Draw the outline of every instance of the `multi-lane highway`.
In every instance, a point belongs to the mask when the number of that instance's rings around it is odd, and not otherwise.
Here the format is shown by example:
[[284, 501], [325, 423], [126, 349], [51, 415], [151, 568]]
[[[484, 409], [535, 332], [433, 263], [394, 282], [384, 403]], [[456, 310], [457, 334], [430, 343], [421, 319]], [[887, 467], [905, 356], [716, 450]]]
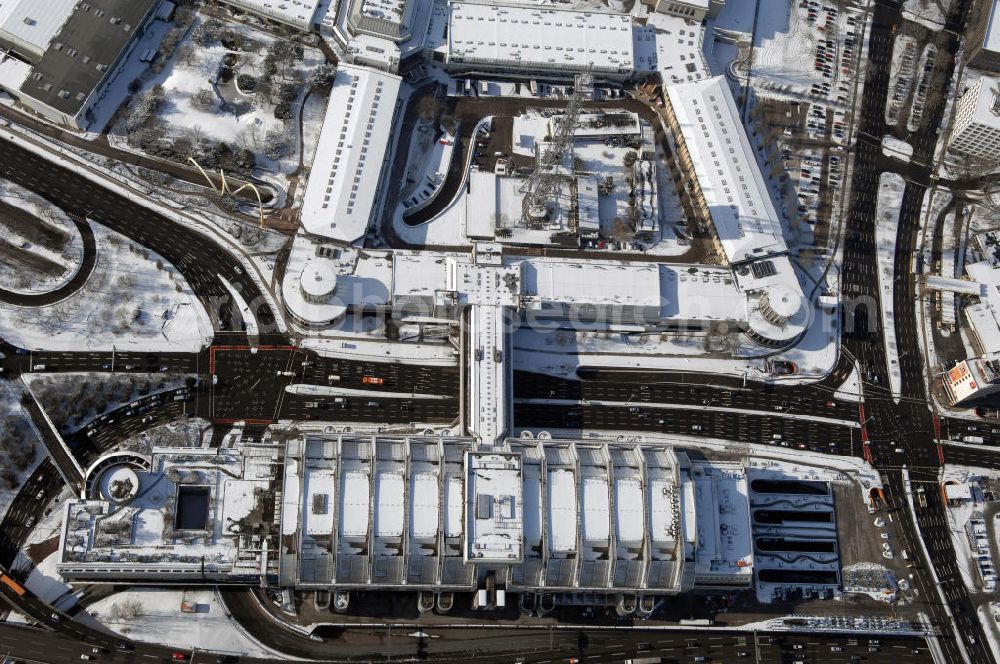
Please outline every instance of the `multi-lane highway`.
[[[104, 187], [98, 186], [85, 177], [7, 140], [0, 140], [0, 176], [43, 196], [73, 216], [97, 221], [158, 253], [180, 270], [212, 316], [222, 307], [232, 310], [231, 297], [220, 276], [246, 295], [259, 293], [258, 286], [235, 257], [212, 238], [173, 221]], [[274, 313], [263, 297], [246, 297], [262, 330], [274, 332]], [[239, 318], [239, 312], [230, 312], [231, 317]]]

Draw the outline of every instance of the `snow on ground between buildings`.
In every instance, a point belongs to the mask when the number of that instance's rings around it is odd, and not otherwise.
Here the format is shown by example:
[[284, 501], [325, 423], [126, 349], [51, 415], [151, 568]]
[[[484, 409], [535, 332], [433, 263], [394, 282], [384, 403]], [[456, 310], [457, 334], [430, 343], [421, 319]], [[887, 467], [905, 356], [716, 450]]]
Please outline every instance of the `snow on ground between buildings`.
[[[996, 550], [997, 543], [988, 542], [988, 529], [984, 515], [989, 514], [982, 484], [986, 482], [996, 483], [1000, 478], [1000, 470], [947, 464], [940, 471], [941, 485], [971, 485], [967, 500], [950, 500], [947, 504], [946, 514], [948, 529], [956, 555], [956, 561], [963, 581], [970, 590], [993, 590], [987, 586], [981, 566], [985, 556], [992, 573], [992, 583], [995, 584], [995, 562], [991, 552]], [[977, 550], [973, 550], [973, 535], [977, 543]], [[970, 522], [975, 519], [979, 522], [978, 526]]]
[[[162, 85], [164, 101], [153, 115], [152, 123], [161, 129], [166, 140], [189, 139], [193, 144], [223, 142], [235, 150], [247, 148], [256, 154], [258, 169], [281, 179], [283, 188], [288, 189], [287, 177], [298, 170], [300, 151], [298, 122], [300, 110], [309, 123], [302, 128], [307, 148], [305, 163], [312, 163], [309, 154], [315, 147], [322, 121], [322, 114], [317, 123], [312, 106], [319, 104], [325, 110], [326, 98], [316, 93], [305, 99], [306, 87], [303, 83], [311, 71], [325, 63], [325, 56], [318, 48], [304, 47], [302, 58], [284, 67], [280, 66], [273, 78], [271, 98], [262, 91], [244, 93], [235, 84], [237, 77], [247, 74], [256, 79], [261, 76], [266, 50], [279, 39], [250, 25], [221, 19], [220, 35], [231, 33], [257, 46], [249, 50], [232, 50], [214, 38], [204, 45], [195, 44], [191, 37], [206, 20], [199, 15], [195, 25], [160, 74], [144, 82], [144, 91]], [[295, 87], [295, 98], [290, 101], [291, 120], [277, 119], [274, 111], [279, 88], [286, 84]], [[223, 61], [227, 54], [234, 54], [239, 60], [230, 82], [222, 79]], [[138, 152], [137, 131], [124, 146]], [[120, 122], [114, 133], [121, 135], [127, 133]], [[203, 103], [198, 97], [208, 93], [211, 103]], [[281, 144], [284, 150], [273, 153], [270, 146]], [[184, 161], [186, 154], [177, 158]]]
[[903, 4], [903, 14], [904, 18], [914, 21], [934, 31], [940, 30], [944, 25], [944, 14], [942, 10], [947, 10], [951, 4], [950, 0], [906, 0]]
[[883, 153], [887, 156], [896, 158], [908, 163], [913, 155], [913, 148], [910, 144], [898, 139], [888, 134], [883, 137], [882, 144]]
[[[103, 598], [89, 607], [88, 613], [106, 628], [135, 640], [186, 649], [201, 649], [244, 656], [272, 658], [276, 655], [247, 634], [230, 619], [224, 606], [213, 590], [176, 590], [160, 588], [135, 587]], [[195, 606], [195, 612], [187, 613], [181, 611], [182, 600]], [[141, 608], [136, 611], [121, 611], [124, 606]], [[113, 609], [117, 603], [119, 610]]]
[[56, 304], [40, 307], [23, 307], [0, 303], [0, 336], [14, 345], [26, 348], [59, 351], [97, 350], [188, 351], [196, 351], [210, 343], [213, 335], [211, 321], [183, 276], [158, 255], [134, 243], [124, 236], [97, 223], [91, 222], [97, 246], [97, 262], [91, 275], [82, 288]]
[[900, 175], [893, 173], [884, 173], [880, 176], [876, 215], [877, 274], [880, 288], [881, 321], [888, 364], [890, 387], [894, 398], [898, 403], [901, 386], [901, 374], [899, 370], [899, 352], [894, 324], [893, 281], [896, 238], [905, 181]]
[[0, 433], [4, 460], [0, 464], [0, 519], [4, 515], [20, 488], [46, 456], [46, 450], [34, 425], [19, 403], [23, 390], [23, 382], [3, 381], [3, 389], [0, 393]]
[[[63, 211], [42, 197], [7, 180], [0, 180], [0, 206], [15, 208], [23, 212], [23, 216], [12, 210], [3, 210], [0, 214], [0, 227], [3, 237], [0, 247], [0, 288], [23, 294], [49, 292], [67, 284], [79, 270], [83, 261], [83, 242], [79, 231]], [[51, 269], [48, 275], [42, 268]]]

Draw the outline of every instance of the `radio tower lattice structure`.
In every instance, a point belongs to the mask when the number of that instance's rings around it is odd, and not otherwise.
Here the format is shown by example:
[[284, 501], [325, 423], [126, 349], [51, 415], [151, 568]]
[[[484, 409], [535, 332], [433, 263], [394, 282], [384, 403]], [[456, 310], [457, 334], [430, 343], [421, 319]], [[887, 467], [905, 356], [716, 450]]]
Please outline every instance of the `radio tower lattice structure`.
[[530, 225], [540, 224], [545, 218], [550, 204], [557, 200], [560, 188], [560, 177], [559, 167], [573, 152], [573, 141], [584, 102], [593, 96], [593, 77], [589, 67], [585, 72], [577, 73], [574, 78], [574, 90], [565, 111], [548, 145], [543, 149], [536, 144], [536, 163], [533, 171], [526, 179], [521, 189], [524, 194], [522, 209], [523, 220]]

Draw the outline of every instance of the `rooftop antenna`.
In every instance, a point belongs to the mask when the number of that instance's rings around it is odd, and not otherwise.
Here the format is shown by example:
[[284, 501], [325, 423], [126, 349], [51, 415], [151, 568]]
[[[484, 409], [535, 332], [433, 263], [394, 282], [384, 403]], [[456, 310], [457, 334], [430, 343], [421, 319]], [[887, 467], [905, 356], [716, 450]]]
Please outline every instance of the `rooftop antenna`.
[[549, 208], [558, 198], [560, 186], [559, 166], [564, 162], [567, 156], [573, 156], [573, 142], [584, 100], [592, 99], [593, 91], [592, 65], [588, 64], [586, 71], [578, 73], [574, 76], [574, 88], [565, 111], [558, 123], [554, 122], [555, 130], [549, 142], [543, 149], [536, 142], [535, 151], [535, 165], [533, 170], [527, 177], [520, 190], [524, 195], [522, 205], [522, 220], [530, 227], [539, 227], [548, 216]]

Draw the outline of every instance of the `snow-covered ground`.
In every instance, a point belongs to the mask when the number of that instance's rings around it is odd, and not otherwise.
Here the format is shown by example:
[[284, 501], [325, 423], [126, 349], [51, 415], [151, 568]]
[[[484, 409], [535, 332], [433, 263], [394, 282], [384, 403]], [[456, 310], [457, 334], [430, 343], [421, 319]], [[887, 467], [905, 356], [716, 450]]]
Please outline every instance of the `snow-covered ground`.
[[851, 373], [846, 381], [840, 385], [834, 396], [837, 400], [860, 402], [864, 400], [860, 372], [855, 362]]
[[883, 137], [882, 144], [883, 153], [887, 156], [896, 158], [908, 163], [913, 153], [913, 148], [910, 144], [900, 140], [888, 134]]
[[[42, 293], [57, 289], [69, 281], [81, 267], [83, 259], [83, 247], [82, 238], [77, 228], [62, 210], [42, 197], [7, 180], [0, 180], [0, 202], [19, 209], [35, 218], [32, 225], [37, 229], [45, 229], [44, 233], [39, 233], [30, 228], [24, 228], [0, 213], [0, 226], [3, 252], [0, 258], [0, 288], [19, 293]], [[30, 267], [38, 260], [52, 268], [48, 273]], [[5, 259], [8, 255], [12, 260]]]
[[54, 305], [39, 307], [23, 307], [0, 303], [0, 334], [6, 341], [24, 348], [67, 351], [98, 350], [188, 351], [196, 351], [210, 343], [213, 335], [211, 321], [183, 276], [158, 255], [98, 223], [91, 222], [97, 246], [97, 261], [92, 274], [81, 289]]
[[903, 4], [903, 17], [921, 24], [933, 31], [940, 30], [944, 25], [944, 12], [948, 10], [951, 4], [950, 0], [905, 0]]
[[[884, 173], [880, 175], [876, 215], [876, 238], [877, 268], [880, 290], [881, 320], [888, 364], [890, 387], [894, 399], [898, 401], [901, 387], [901, 374], [899, 368], [899, 352], [894, 324], [893, 276], [896, 240], [903, 193], [905, 188], [905, 181], [900, 175], [893, 173]], [[915, 348], [907, 352], [918, 352]]]
[[[161, 85], [165, 99], [150, 123], [161, 129], [165, 141], [189, 140], [194, 146], [222, 141], [235, 150], [248, 149], [255, 153], [261, 174], [277, 177], [283, 190], [288, 188], [287, 176], [298, 170], [299, 157], [298, 114], [303, 105], [306, 88], [302, 83], [313, 69], [325, 63], [325, 57], [318, 48], [304, 47], [302, 60], [295, 60], [288, 66], [279, 66], [272, 83], [274, 100], [262, 92], [243, 93], [234, 83], [240, 75], [260, 76], [263, 62], [269, 48], [279, 37], [247, 24], [220, 19], [221, 29], [204, 45], [195, 44], [190, 38], [207, 19], [198, 15], [192, 28], [158, 75], [150, 77], [144, 82], [143, 92]], [[288, 120], [277, 119], [274, 112], [278, 90], [284, 83], [296, 87], [296, 97], [290, 102], [292, 117]], [[240, 57], [231, 83], [223, 83], [218, 77], [225, 55], [234, 52]], [[235, 34], [253, 46], [247, 50], [234, 51], [226, 48], [216, 37], [226, 33]], [[127, 133], [121, 121], [110, 136], [119, 147], [137, 150], [135, 135], [122, 139]], [[312, 114], [313, 130], [303, 131], [303, 138], [312, 140], [313, 150], [322, 121]], [[312, 94], [306, 109], [321, 103], [325, 109], [325, 98]], [[272, 151], [272, 146], [282, 145], [281, 151]], [[140, 100], [142, 92], [133, 98]]]
[[46, 456], [46, 451], [40, 436], [31, 419], [25, 412], [19, 401], [24, 389], [22, 382], [5, 380], [0, 383], [0, 430], [2, 438], [4, 462], [0, 466], [0, 520], [25, 481]]
[[161, 425], [145, 431], [124, 441], [121, 447], [147, 454], [151, 453], [153, 447], [206, 447], [212, 443], [212, 430], [210, 421], [199, 418], [185, 418], [176, 421]]
[[[851, 82], [853, 65], [844, 64], [852, 60], [861, 46], [856, 29], [862, 26], [861, 14], [858, 10], [832, 6], [803, 7], [797, 2], [729, 2], [710, 26], [719, 29], [732, 30], [754, 35], [751, 83], [757, 96], [772, 96], [794, 99], [808, 98], [820, 103], [844, 106], [837, 98], [845, 93], [837, 87], [840, 82]], [[734, 47], [716, 42], [713, 47], [715, 73], [722, 73], [736, 54]], [[826, 62], [831, 66], [828, 74], [817, 68], [816, 60], [830, 56]], [[849, 38], [855, 41], [849, 48], [844, 41]], [[737, 69], [742, 73], [746, 65], [741, 64]], [[825, 90], [822, 84], [830, 84]], [[842, 71], [845, 65], [849, 71]]]
[[[90, 619], [117, 633], [132, 639], [179, 648], [209, 650], [213, 652], [272, 659], [278, 654], [261, 644], [229, 617], [225, 607], [212, 589], [178, 590], [163, 588], [136, 587], [104, 597], [87, 608]], [[196, 610], [190, 613], [181, 611], [182, 602], [189, 602]], [[281, 659], [288, 660], [288, 655], [281, 655]]]
[[885, 111], [886, 123], [895, 124], [912, 88], [916, 63], [916, 41], [912, 36], [903, 34], [897, 37], [894, 41], [890, 71], [889, 94]]
[[989, 539], [988, 524], [996, 529], [997, 523], [989, 524], [985, 522], [985, 511], [990, 504], [985, 497], [985, 491], [995, 488], [1000, 480], [1000, 470], [946, 464], [941, 470], [940, 477], [943, 484], [969, 487], [970, 499], [949, 501], [946, 511], [949, 532], [957, 558], [957, 564], [964, 583], [972, 591], [993, 592], [995, 598], [996, 580], [996, 562], [993, 555], [1000, 543]]
[[65, 432], [74, 431], [95, 417], [138, 399], [184, 387], [188, 376], [174, 373], [129, 373], [108, 374], [76, 373], [45, 374], [41, 373], [24, 373], [23, 379], [51, 420]]

